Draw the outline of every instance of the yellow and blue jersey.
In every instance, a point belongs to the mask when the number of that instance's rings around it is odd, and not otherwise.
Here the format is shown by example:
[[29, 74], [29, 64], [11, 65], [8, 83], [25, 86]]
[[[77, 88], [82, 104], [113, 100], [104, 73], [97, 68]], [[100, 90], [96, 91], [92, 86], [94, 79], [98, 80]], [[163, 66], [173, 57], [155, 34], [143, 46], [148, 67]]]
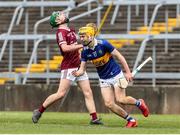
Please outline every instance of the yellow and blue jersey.
[[81, 61], [91, 61], [96, 67], [98, 74], [101, 79], [107, 79], [111, 78], [115, 76], [121, 72], [121, 68], [119, 64], [118, 65], [112, 56], [111, 53], [114, 49], [114, 47], [109, 43], [105, 40], [102, 39], [100, 40], [95, 39], [95, 43], [94, 48], [84, 47], [82, 52], [81, 55]]

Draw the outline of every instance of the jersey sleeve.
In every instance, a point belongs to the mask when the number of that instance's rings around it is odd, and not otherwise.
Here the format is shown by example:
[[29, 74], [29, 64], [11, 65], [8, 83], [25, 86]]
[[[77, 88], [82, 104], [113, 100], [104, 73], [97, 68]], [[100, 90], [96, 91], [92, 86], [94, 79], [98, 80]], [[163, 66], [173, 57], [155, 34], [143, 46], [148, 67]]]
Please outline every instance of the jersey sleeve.
[[62, 31], [60, 31], [57, 33], [58, 45], [60, 46], [65, 43], [67, 43], [66, 32]]
[[106, 48], [107, 52], [111, 52], [110, 53], [116, 48], [110, 44], [107, 40], [103, 40], [103, 46]]
[[86, 59], [85, 51], [83, 49], [81, 52], [81, 61], [87, 62], [87, 57]]

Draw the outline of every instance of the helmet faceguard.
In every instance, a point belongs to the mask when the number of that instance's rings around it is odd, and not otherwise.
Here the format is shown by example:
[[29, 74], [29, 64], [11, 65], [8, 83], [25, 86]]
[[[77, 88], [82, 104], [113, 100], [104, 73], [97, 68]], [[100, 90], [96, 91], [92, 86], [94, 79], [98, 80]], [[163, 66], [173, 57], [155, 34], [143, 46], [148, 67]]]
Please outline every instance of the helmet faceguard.
[[69, 23], [69, 19], [63, 12], [57, 11], [55, 12], [53, 12], [50, 18], [50, 25], [53, 27], [57, 27], [62, 24]]

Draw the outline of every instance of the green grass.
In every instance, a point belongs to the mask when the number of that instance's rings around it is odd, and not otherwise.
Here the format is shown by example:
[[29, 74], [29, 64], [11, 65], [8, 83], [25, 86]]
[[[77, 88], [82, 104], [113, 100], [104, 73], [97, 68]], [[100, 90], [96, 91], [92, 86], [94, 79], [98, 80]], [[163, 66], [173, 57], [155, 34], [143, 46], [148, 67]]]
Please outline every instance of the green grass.
[[56, 113], [44, 112], [43, 116], [38, 124], [33, 124], [31, 120], [32, 112], [0, 112], [0, 133], [6, 134], [10, 133], [23, 134], [64, 134], [106, 134], [148, 134], [180, 134], [180, 115], [151, 115], [147, 118], [145, 118], [141, 115], [132, 115], [138, 120], [138, 124], [139, 124], [137, 128], [128, 129], [124, 128], [126, 121], [121, 118], [120, 118], [113, 114], [101, 114], [104, 124], [103, 126], [97, 126], [89, 125], [89, 118], [90, 120], [89, 114], [85, 113]]

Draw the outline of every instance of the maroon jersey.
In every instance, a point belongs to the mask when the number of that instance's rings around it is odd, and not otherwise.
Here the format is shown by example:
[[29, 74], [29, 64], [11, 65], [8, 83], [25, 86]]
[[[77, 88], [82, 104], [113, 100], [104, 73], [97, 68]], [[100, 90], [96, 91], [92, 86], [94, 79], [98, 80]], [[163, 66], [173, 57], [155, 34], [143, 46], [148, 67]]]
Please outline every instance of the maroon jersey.
[[61, 47], [62, 44], [65, 43], [68, 45], [70, 45], [77, 42], [75, 31], [72, 29], [67, 30], [69, 29], [67, 29], [59, 28], [56, 33], [56, 36], [57, 42], [59, 46], [61, 53], [63, 56], [63, 60], [61, 64], [61, 70], [72, 68], [76, 68], [79, 67], [80, 63], [79, 53], [78, 50], [66, 52], [63, 52], [62, 48]]

